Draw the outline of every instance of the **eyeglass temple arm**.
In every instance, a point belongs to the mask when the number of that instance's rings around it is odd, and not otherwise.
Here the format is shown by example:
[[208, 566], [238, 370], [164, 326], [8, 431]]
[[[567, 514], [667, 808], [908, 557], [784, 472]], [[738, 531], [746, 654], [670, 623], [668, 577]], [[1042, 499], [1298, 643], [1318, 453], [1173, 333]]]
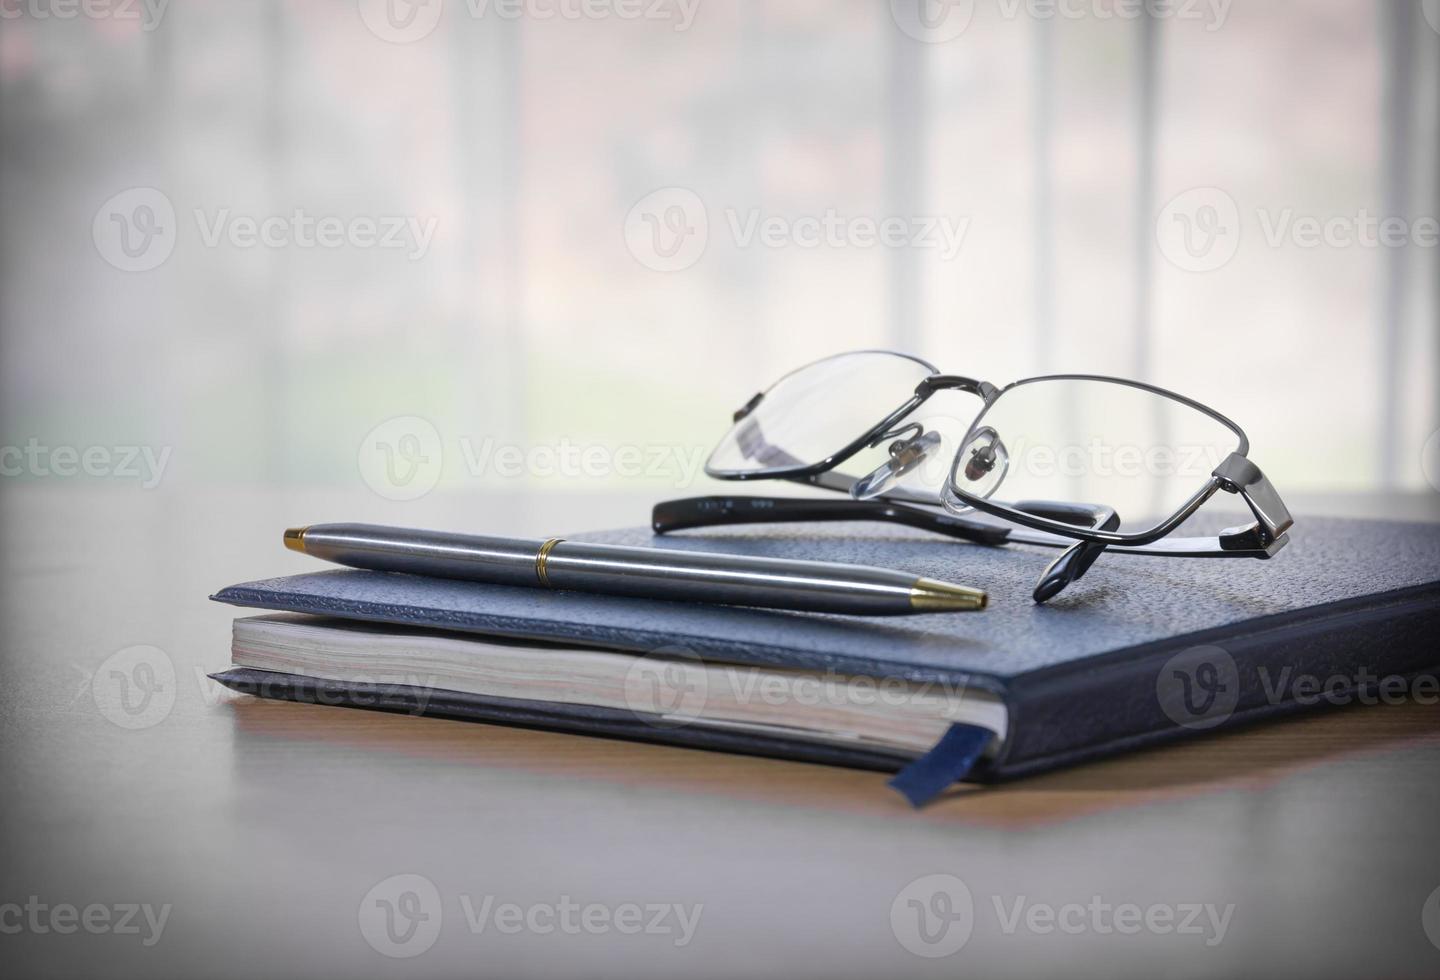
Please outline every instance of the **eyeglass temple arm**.
[[[658, 533], [710, 526], [801, 521], [845, 521], [872, 520], [905, 525], [980, 544], [999, 545], [1015, 539], [1015, 530], [885, 498], [866, 500], [820, 500], [801, 498], [716, 495], [659, 502], [652, 510], [652, 529]], [[1085, 527], [1108, 527], [1119, 522], [1112, 508], [1046, 501], [1021, 501], [1016, 508], [1041, 516]]]
[[874, 520], [901, 524], [981, 544], [1000, 545], [1010, 538], [1010, 529], [889, 500], [820, 500], [804, 498], [717, 495], [664, 501], [652, 508], [652, 529], [657, 533], [724, 525], [797, 522]]
[[[1241, 495], [1257, 520], [1250, 526], [1227, 529], [1220, 534], [1218, 542], [1224, 550], [1258, 551], [1260, 556], [1267, 557], [1284, 544], [1283, 536], [1295, 522], [1273, 486], [1253, 462], [1238, 453], [1232, 453], [1212, 472], [1222, 490]], [[1104, 543], [1087, 541], [1071, 546], [1044, 570], [1032, 594], [1035, 602], [1042, 603], [1052, 598], [1083, 575], [1107, 547]], [[1102, 530], [1113, 530], [1120, 525], [1117, 515]]]

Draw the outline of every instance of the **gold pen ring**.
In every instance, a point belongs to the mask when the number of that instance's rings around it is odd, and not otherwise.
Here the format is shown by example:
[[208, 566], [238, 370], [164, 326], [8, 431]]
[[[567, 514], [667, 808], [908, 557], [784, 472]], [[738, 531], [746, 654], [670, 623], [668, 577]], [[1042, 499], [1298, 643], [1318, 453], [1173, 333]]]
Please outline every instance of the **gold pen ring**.
[[553, 548], [564, 540], [558, 537], [549, 539], [542, 544], [535, 557], [535, 569], [538, 580], [545, 587], [552, 587], [548, 578], [546, 565], [549, 554]]

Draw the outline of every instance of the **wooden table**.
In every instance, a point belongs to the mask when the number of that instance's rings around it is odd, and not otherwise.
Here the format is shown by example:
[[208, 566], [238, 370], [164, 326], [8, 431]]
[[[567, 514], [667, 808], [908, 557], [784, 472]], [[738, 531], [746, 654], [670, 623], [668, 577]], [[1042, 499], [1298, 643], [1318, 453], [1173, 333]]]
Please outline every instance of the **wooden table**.
[[340, 507], [332, 494], [189, 490], [164, 493], [9, 485], [0, 497], [0, 706], [0, 971], [9, 976], [780, 976], [1440, 976], [1440, 714], [1434, 704], [1344, 708], [1137, 754], [994, 788], [963, 790], [914, 813], [872, 773], [488, 726], [256, 700], [225, 693], [203, 677], [227, 664], [230, 610], [204, 600], [221, 584], [305, 568], [277, 542], [282, 525], [327, 519], [361, 519], [541, 534], [638, 520], [632, 498], [503, 497], [394, 504], [357, 497]]

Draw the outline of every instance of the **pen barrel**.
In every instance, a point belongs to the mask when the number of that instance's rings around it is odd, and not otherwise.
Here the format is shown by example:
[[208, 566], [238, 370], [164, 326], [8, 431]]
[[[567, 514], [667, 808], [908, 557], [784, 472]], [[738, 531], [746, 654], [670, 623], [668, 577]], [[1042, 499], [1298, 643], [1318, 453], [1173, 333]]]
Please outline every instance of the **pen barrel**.
[[867, 566], [577, 542], [561, 540], [516, 539], [353, 524], [314, 525], [287, 533], [287, 545], [314, 557], [357, 568], [529, 587], [543, 587], [637, 597], [863, 615], [900, 615], [926, 610], [915, 597], [922, 580], [906, 573]]
[[664, 549], [652, 549], [563, 541], [550, 548], [544, 567], [551, 587], [630, 596], [810, 611], [873, 615], [898, 615], [913, 612], [911, 598], [917, 579], [912, 575], [873, 567]]
[[359, 524], [311, 525], [303, 529], [303, 551], [307, 555], [356, 568], [533, 587], [537, 585], [536, 557], [544, 541], [468, 535]]

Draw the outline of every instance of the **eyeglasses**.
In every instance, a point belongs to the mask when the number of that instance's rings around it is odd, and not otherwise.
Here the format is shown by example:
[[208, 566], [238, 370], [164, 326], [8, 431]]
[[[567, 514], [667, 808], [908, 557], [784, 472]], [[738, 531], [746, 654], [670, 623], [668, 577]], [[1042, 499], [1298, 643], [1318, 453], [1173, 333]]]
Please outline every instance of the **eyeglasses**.
[[[653, 508], [652, 525], [657, 533], [716, 525], [802, 521], [879, 520], [908, 525], [980, 544], [1031, 544], [1066, 549], [1043, 571], [1032, 594], [1037, 603], [1051, 599], [1087, 571], [1103, 551], [1164, 556], [1270, 558], [1286, 544], [1293, 519], [1271, 484], [1248, 457], [1249, 441], [1240, 426], [1205, 405], [1151, 384], [1103, 376], [1061, 375], [1024, 379], [1003, 387], [941, 372], [926, 361], [902, 353], [869, 350], [834, 355], [791, 372], [742, 406], [705, 466], [706, 474], [724, 480], [782, 479], [849, 494], [850, 500], [711, 495], [664, 502]], [[1218, 490], [1240, 495], [1255, 521], [1207, 537], [1170, 536]]]

